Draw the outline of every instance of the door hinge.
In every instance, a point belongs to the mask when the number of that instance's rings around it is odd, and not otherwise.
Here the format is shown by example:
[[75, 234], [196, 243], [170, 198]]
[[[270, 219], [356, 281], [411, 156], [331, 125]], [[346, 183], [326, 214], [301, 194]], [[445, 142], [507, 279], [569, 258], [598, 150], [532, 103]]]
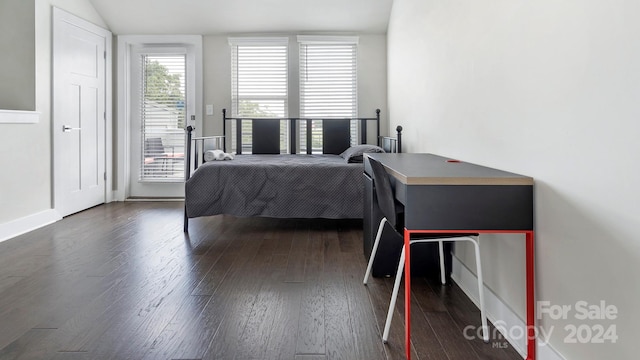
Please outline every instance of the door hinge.
[[105, 180], [106, 182], [107, 178], [107, 175], [105, 171], [103, 174], [104, 181]]
[[107, 54], [105, 50], [103, 54], [104, 58], [105, 60], [107, 58]]
[[103, 118], [106, 122], [106, 112], [103, 112]]

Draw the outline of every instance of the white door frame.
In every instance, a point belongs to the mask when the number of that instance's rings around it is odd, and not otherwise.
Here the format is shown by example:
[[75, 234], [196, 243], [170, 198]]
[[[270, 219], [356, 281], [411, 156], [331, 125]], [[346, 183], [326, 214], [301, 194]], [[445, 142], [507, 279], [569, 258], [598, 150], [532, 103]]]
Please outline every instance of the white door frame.
[[202, 36], [198, 35], [124, 35], [117, 38], [118, 50], [117, 68], [118, 76], [117, 96], [118, 102], [118, 143], [117, 150], [118, 154], [117, 165], [117, 190], [115, 194], [115, 200], [122, 201], [129, 197], [130, 191], [129, 181], [130, 177], [130, 159], [131, 151], [130, 147], [131, 135], [130, 127], [131, 123], [131, 106], [130, 102], [131, 90], [131, 56], [133, 47], [145, 45], [172, 45], [189, 47], [193, 49], [195, 58], [195, 90], [192, 96], [195, 101], [195, 124], [189, 119], [188, 113], [186, 125], [191, 125], [195, 127], [194, 136], [202, 133], [203, 101], [203, 81]]
[[[105, 170], [106, 174], [105, 187], [105, 204], [114, 200], [112, 189], [113, 187], [113, 161], [112, 154], [113, 150], [112, 143], [113, 138], [112, 129], [113, 127], [112, 116], [112, 33], [108, 30], [100, 27], [92, 23], [56, 7], [52, 7], [52, 24], [53, 29], [52, 44], [52, 61], [54, 58], [54, 52], [57, 48], [56, 44], [60, 42], [60, 31], [55, 30], [63, 23], [68, 23], [93, 33], [105, 39], [105, 133]], [[51, 134], [53, 154], [52, 161], [52, 186], [53, 192], [52, 197], [54, 210], [58, 212], [60, 201], [58, 201], [61, 193], [61, 184], [55, 181], [57, 174], [61, 169], [57, 168], [55, 159], [58, 143], [54, 134], [60, 129], [54, 128], [56, 122], [54, 118], [56, 114], [55, 91], [56, 87], [62, 75], [57, 73], [57, 69], [53, 65], [52, 74], [52, 89], [54, 89], [52, 104], [52, 125]]]

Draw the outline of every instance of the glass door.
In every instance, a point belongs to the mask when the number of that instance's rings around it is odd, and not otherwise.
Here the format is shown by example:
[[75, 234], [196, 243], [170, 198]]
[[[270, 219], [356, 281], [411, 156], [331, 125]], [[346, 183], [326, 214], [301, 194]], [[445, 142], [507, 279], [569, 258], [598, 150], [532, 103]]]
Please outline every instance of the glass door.
[[146, 47], [142, 46], [134, 49], [131, 59], [131, 110], [130, 197], [184, 197], [185, 153], [185, 126], [189, 114], [193, 114], [194, 107], [190, 90], [190, 78], [189, 53], [186, 48], [166, 47]]

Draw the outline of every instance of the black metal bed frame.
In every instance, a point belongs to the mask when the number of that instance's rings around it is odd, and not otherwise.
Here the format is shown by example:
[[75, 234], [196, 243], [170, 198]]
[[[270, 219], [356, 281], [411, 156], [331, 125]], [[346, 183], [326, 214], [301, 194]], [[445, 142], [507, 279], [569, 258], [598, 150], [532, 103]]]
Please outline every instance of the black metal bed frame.
[[[226, 116], [226, 109], [223, 109], [223, 136], [192, 137], [192, 133], [196, 128], [190, 125], [186, 127], [187, 137], [185, 159], [185, 182], [190, 178], [192, 171], [196, 170], [198, 166], [200, 155], [204, 161], [204, 141], [208, 139], [221, 139], [223, 150], [227, 152], [227, 143], [226, 138], [227, 128], [226, 124], [227, 120], [236, 120], [236, 146], [237, 154], [242, 154], [242, 122], [256, 120], [288, 121], [290, 134], [297, 134], [297, 121], [305, 121], [307, 129], [306, 134], [307, 147], [306, 154], [312, 154], [312, 121], [322, 120], [325, 121], [351, 121], [355, 120], [360, 122], [360, 144], [367, 144], [367, 121], [375, 121], [376, 125], [376, 133], [377, 145], [393, 152], [402, 152], [402, 126], [396, 126], [396, 137], [380, 136], [380, 109], [376, 109], [376, 117], [372, 118], [276, 118], [238, 118]], [[297, 148], [296, 140], [297, 136], [290, 136], [290, 154], [296, 154]], [[184, 232], [188, 232], [188, 220], [185, 202], [184, 221]], [[195, 142], [195, 148], [192, 148], [192, 142]]]
[[[255, 120], [264, 121], [279, 121], [283, 120], [289, 122], [289, 130], [290, 134], [297, 134], [297, 121], [306, 121], [306, 143], [311, 145], [312, 137], [312, 121], [360, 121], [360, 143], [367, 144], [367, 121], [375, 121], [376, 125], [376, 138], [380, 137], [380, 109], [375, 109], [376, 117], [350, 118], [297, 118], [293, 117], [289, 118], [260, 118], [226, 117], [226, 109], [222, 109], [223, 119], [223, 134], [227, 134], [227, 120], [236, 120], [236, 145], [237, 153], [241, 155], [242, 147], [242, 125], [243, 121], [251, 121]], [[297, 150], [296, 136], [290, 136], [290, 144], [291, 154], [295, 154]], [[312, 148], [307, 145], [307, 154], [312, 154]], [[226, 140], [223, 140], [224, 144], [224, 149], [226, 152]]]

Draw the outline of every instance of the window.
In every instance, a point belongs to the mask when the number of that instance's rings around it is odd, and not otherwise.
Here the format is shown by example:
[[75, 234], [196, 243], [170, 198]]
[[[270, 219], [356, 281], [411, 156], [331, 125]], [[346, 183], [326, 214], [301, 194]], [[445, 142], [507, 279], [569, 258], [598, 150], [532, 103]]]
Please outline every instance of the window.
[[[299, 50], [299, 58], [291, 60], [295, 67], [295, 60], [299, 61], [299, 94], [300, 108], [299, 114], [300, 118], [310, 118], [319, 119], [312, 122], [312, 152], [322, 152], [322, 119], [333, 118], [357, 118], [357, 50], [358, 38], [346, 36], [298, 36]], [[232, 111], [230, 117], [248, 119], [242, 122], [242, 153], [250, 153], [252, 136], [251, 131], [252, 125], [249, 119], [289, 117], [288, 106], [289, 101], [288, 80], [289, 61], [288, 56], [288, 37], [248, 38], [237, 38], [231, 37], [229, 41], [231, 52]], [[280, 121], [280, 148], [282, 152], [289, 152], [289, 129], [287, 121]], [[299, 148], [295, 151], [305, 152], [307, 148], [306, 124], [302, 123], [298, 127]], [[351, 143], [356, 145], [358, 137], [358, 121], [351, 121]], [[232, 122], [226, 125], [231, 129], [231, 138], [236, 139], [236, 124]], [[232, 151], [237, 151], [235, 142], [231, 142]]]
[[140, 54], [141, 78], [140, 101], [141, 139], [141, 152], [139, 180], [146, 181], [182, 181], [184, 177], [184, 128], [186, 119], [185, 110], [185, 94], [186, 54]]
[[[299, 47], [300, 91], [300, 116], [304, 118], [350, 118], [357, 117], [357, 37], [334, 37], [298, 36]], [[313, 152], [322, 152], [322, 122], [314, 120], [312, 124], [312, 146]], [[351, 121], [351, 137], [352, 145], [356, 143], [358, 127], [357, 121]], [[306, 148], [306, 127], [301, 126], [301, 148]]]
[[[230, 38], [232, 67], [232, 112], [231, 117], [240, 117], [249, 119], [262, 118], [279, 118], [288, 117], [288, 37], [280, 38]], [[249, 153], [251, 149], [251, 121], [243, 121], [242, 128], [243, 137], [242, 142], [242, 153]], [[280, 128], [281, 135], [280, 139], [282, 151], [287, 151], [288, 141], [288, 127], [286, 121], [281, 121]], [[235, 138], [235, 126], [231, 126], [232, 132], [232, 138]], [[235, 150], [235, 143], [231, 148]]]

